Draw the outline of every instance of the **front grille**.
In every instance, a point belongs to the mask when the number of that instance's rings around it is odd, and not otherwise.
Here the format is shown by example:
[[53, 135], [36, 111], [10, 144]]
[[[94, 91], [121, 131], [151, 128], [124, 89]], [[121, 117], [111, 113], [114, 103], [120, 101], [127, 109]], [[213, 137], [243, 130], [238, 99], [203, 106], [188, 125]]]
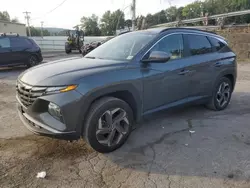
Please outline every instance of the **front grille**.
[[16, 86], [17, 93], [18, 97], [23, 105], [27, 107], [33, 104], [33, 103], [38, 97], [42, 96], [46, 89], [46, 87], [35, 87], [25, 84], [21, 82], [18, 82]]

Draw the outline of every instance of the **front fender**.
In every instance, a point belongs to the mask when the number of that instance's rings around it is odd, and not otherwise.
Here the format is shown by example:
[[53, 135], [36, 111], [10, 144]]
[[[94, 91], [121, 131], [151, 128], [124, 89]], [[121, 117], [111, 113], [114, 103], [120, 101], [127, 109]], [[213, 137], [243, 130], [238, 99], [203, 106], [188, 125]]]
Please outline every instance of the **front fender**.
[[83, 95], [82, 99], [79, 101], [81, 104], [81, 111], [80, 116], [78, 121], [79, 123], [77, 132], [82, 130], [84, 119], [87, 115], [89, 109], [92, 103], [98, 99], [105, 96], [115, 96], [115, 93], [120, 92], [129, 92], [133, 98], [134, 104], [136, 106], [131, 106], [132, 110], [136, 110], [135, 115], [135, 120], [139, 122], [142, 112], [142, 95], [143, 89], [141, 72], [137, 69], [130, 69], [128, 73], [126, 69], [122, 70], [109, 72], [108, 75], [103, 74], [90, 76], [83, 78], [84, 81], [78, 86], [77, 91]]

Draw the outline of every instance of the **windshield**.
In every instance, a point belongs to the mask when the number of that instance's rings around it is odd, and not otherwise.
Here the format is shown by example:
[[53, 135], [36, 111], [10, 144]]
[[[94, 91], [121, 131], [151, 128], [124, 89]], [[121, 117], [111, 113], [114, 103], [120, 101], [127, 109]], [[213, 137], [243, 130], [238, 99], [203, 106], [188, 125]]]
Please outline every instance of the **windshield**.
[[89, 53], [84, 57], [89, 58], [97, 58], [101, 59], [120, 60], [131, 60], [145, 45], [149, 43], [149, 41], [155, 36], [150, 34], [144, 33], [132, 32], [130, 33], [122, 34], [122, 35], [115, 37], [112, 39], [106, 42], [94, 50]]

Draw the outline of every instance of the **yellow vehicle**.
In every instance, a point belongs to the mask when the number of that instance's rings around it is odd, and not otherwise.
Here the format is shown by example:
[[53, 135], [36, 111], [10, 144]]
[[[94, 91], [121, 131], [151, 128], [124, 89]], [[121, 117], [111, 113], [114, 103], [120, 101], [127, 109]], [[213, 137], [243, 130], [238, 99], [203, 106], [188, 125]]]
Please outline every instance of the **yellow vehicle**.
[[81, 31], [76, 30], [74, 34], [69, 31], [68, 30], [68, 35], [67, 42], [65, 42], [65, 52], [68, 54], [72, 52], [72, 50], [78, 50], [80, 54], [81, 53], [81, 49], [83, 45], [84, 39], [84, 33], [85, 32]]

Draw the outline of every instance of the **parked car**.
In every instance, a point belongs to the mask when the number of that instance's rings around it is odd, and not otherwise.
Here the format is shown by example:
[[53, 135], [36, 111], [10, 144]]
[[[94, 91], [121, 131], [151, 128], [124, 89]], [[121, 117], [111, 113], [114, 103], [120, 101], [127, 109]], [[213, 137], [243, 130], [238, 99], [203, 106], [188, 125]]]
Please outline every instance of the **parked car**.
[[18, 34], [0, 34], [0, 67], [3, 66], [9, 66], [26, 65], [29, 67], [31, 67], [38, 64], [38, 63], [42, 62], [43, 58], [42, 56], [40, 47], [36, 44], [34, 40], [27, 37], [16, 35]]
[[73, 140], [84, 137], [91, 146], [98, 152], [111, 152], [123, 145], [127, 139], [135, 122], [139, 121], [145, 116], [161, 110], [186, 104], [204, 104], [209, 108], [217, 111], [225, 109], [229, 104], [236, 80], [237, 74], [236, 56], [228, 46], [224, 38], [212, 33], [194, 29], [180, 28], [170, 28], [166, 29], [159, 28], [127, 33], [113, 38], [92, 51], [84, 57], [61, 60], [41, 65], [30, 69], [19, 76], [17, 83], [17, 95], [19, 116], [28, 129], [37, 134], [69, 140]]
[[102, 44], [102, 42], [92, 42], [88, 44], [87, 44], [83, 46], [82, 45], [81, 51], [83, 56], [84, 56], [96, 48]]

